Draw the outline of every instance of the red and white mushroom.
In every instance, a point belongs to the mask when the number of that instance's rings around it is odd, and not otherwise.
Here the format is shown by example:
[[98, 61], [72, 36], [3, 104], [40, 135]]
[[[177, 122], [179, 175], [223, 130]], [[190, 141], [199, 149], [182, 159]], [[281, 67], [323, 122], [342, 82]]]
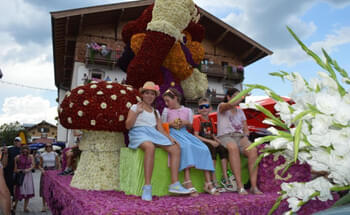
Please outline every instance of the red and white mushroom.
[[70, 185], [80, 189], [95, 190], [119, 190], [119, 158], [120, 148], [125, 146], [124, 141], [125, 122], [130, 106], [140, 101], [139, 92], [131, 86], [108, 82], [92, 82], [90, 84], [78, 87], [66, 93], [65, 97], [58, 109], [60, 122], [66, 129], [78, 129], [82, 131], [83, 135], [79, 144], [79, 148], [82, 152], [77, 169]]

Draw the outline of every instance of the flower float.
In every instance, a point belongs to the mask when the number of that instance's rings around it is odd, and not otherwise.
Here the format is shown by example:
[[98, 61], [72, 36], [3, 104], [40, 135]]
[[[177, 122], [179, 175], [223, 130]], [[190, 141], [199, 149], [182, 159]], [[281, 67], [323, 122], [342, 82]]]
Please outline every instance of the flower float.
[[141, 100], [138, 91], [130, 86], [109, 82], [101, 81], [103, 82], [92, 82], [89, 84], [75, 88], [71, 92], [67, 92], [64, 99], [58, 108], [60, 122], [66, 129], [78, 129], [83, 131], [82, 139], [79, 144], [79, 148], [82, 152], [77, 169], [70, 185], [79, 189], [96, 190], [119, 190], [119, 156], [120, 148], [124, 146], [125, 119], [131, 106]]
[[[250, 147], [254, 147], [266, 142], [270, 142], [263, 151], [259, 158], [272, 154], [282, 155], [285, 159], [285, 166], [282, 175], [295, 163], [308, 164], [314, 176], [309, 180], [304, 182], [288, 182], [281, 184], [281, 195], [271, 210], [270, 215], [277, 208], [282, 200], [286, 199], [290, 209], [289, 214], [296, 212], [309, 201], [316, 199], [322, 201], [333, 200], [332, 192], [337, 191], [350, 190], [350, 91], [343, 85], [350, 85], [349, 75], [323, 50], [325, 62], [301, 42], [292, 30], [287, 28], [302, 47], [326, 72], [319, 72], [318, 77], [307, 81], [298, 73], [279, 72], [270, 74], [293, 82], [293, 90], [290, 96], [295, 103], [290, 105], [269, 88], [259, 85], [246, 85], [249, 87], [236, 96], [232, 102], [254, 89], [262, 89], [272, 98], [276, 101], [275, 110], [279, 113], [280, 118], [275, 117], [270, 111], [257, 104], [252, 103], [245, 106], [262, 111], [268, 118], [264, 122], [273, 126], [268, 129], [272, 135], [256, 139]], [[336, 203], [336, 205], [346, 201], [350, 197], [349, 193]], [[338, 76], [342, 78], [342, 82], [338, 80]], [[278, 131], [276, 127], [283, 128]]]
[[[192, 0], [181, 0], [177, 1], [165, 0], [156, 0], [154, 4], [148, 7], [138, 19], [130, 22], [124, 27], [122, 33], [124, 42], [132, 49], [125, 50], [128, 52], [132, 51], [135, 55], [123, 53], [125, 60], [121, 60], [117, 62], [127, 68], [127, 83], [139, 88], [145, 81], [152, 80], [160, 86], [166, 82], [167, 75], [164, 70], [169, 70], [172, 74], [174, 85], [180, 85], [180, 83], [193, 75], [194, 68], [200, 63], [204, 56], [204, 49], [201, 43], [204, 37], [204, 29], [201, 25], [197, 23], [199, 18], [198, 10]], [[206, 89], [200, 92], [197, 89], [197, 98], [204, 95]], [[196, 86], [203, 83], [195, 83]], [[182, 84], [186, 86], [186, 82]]]

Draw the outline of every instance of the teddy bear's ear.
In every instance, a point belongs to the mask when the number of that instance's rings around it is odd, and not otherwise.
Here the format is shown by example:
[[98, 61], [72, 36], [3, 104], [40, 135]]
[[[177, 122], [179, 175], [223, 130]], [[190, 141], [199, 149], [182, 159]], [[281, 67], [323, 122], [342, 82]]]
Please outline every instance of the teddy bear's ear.
[[190, 23], [186, 29], [185, 30], [185, 31], [190, 33], [192, 37], [192, 41], [202, 42], [204, 38], [205, 34], [205, 28], [200, 24], [192, 22], [190, 22]]

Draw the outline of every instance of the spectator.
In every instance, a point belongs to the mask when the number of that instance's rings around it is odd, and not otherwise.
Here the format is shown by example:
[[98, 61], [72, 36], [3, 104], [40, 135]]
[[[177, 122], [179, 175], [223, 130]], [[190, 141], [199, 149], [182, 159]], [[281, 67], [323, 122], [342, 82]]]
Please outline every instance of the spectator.
[[42, 197], [42, 201], [43, 205], [41, 212], [46, 212], [47, 209], [45, 201], [43, 194], [43, 189], [44, 177], [45, 171], [59, 169], [59, 158], [57, 153], [53, 151], [53, 147], [51, 143], [47, 144], [46, 143], [45, 150], [41, 155], [40, 158], [39, 170], [40, 169], [42, 173], [41, 175], [40, 182], [40, 196]]
[[2, 149], [1, 150], [0, 155], [3, 155], [1, 156], [0, 165], [0, 213], [2, 210], [2, 213], [6, 215], [10, 215], [11, 213], [11, 200], [10, 193], [6, 185], [3, 172], [3, 165], [5, 168], [7, 164], [8, 152], [6, 146]]
[[20, 150], [21, 144], [22, 141], [20, 137], [16, 137], [13, 142], [14, 146], [8, 149], [7, 158], [7, 164], [5, 168], [4, 169], [4, 173], [6, 184], [10, 193], [13, 198], [14, 196], [14, 161], [16, 156], [20, 154]]
[[34, 197], [34, 186], [32, 172], [31, 172], [35, 165], [33, 156], [28, 152], [30, 151], [28, 146], [24, 145], [25, 146], [22, 146], [20, 155], [17, 155], [15, 159], [15, 164], [14, 171], [16, 174], [20, 172], [24, 172], [24, 179], [22, 184], [20, 185], [16, 185], [15, 192], [15, 203], [13, 207], [13, 210], [15, 210], [17, 205], [18, 201], [24, 199], [24, 212], [29, 212], [28, 207], [29, 199], [33, 197]]

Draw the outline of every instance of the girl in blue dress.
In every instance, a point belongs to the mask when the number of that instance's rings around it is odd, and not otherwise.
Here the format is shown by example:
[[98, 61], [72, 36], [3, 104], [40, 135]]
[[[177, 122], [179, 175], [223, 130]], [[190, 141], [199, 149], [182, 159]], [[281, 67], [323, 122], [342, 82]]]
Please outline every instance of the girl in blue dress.
[[170, 153], [170, 161], [171, 177], [172, 183], [169, 187], [169, 192], [179, 194], [188, 194], [191, 192], [181, 185], [178, 180], [178, 175], [181, 151], [179, 146], [175, 140], [165, 132], [162, 126], [162, 122], [158, 111], [154, 109], [153, 102], [154, 104], [155, 99], [159, 94], [159, 87], [152, 82], [146, 82], [142, 88], [139, 89], [143, 100], [137, 104], [131, 105], [126, 122], [126, 128], [129, 129], [129, 143], [128, 147], [133, 149], [140, 148], [145, 152], [144, 159], [144, 172], [145, 184], [143, 187], [142, 200], [151, 201], [152, 199], [152, 191], [151, 180], [154, 162], [155, 147], [159, 147]]
[[181, 152], [180, 170], [184, 170], [184, 186], [193, 192], [192, 196], [197, 196], [198, 194], [196, 190], [193, 186], [190, 177], [190, 168], [194, 167], [198, 169], [204, 170], [205, 180], [205, 184], [204, 188], [205, 192], [215, 195], [220, 195], [216, 189], [213, 185], [210, 179], [210, 171], [214, 171], [214, 168], [210, 152], [208, 148], [203, 142], [193, 135], [188, 132], [186, 128], [192, 128], [193, 113], [191, 109], [185, 107], [180, 105], [181, 98], [181, 94], [174, 88], [170, 88], [163, 94], [163, 98], [166, 104], [167, 108], [164, 109], [162, 115], [162, 120], [169, 123], [170, 131], [170, 135], [180, 144]]

